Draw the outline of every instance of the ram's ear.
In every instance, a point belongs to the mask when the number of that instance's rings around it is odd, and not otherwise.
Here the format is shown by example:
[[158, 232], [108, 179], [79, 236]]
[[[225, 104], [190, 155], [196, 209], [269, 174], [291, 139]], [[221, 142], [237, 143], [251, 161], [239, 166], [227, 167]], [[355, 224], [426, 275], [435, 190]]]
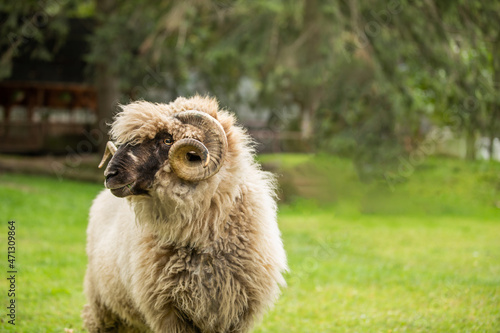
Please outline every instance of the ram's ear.
[[113, 142], [109, 141], [108, 141], [106, 145], [105, 151], [101, 161], [98, 166], [100, 168], [102, 168], [110, 156], [113, 156], [117, 150], [117, 149]]

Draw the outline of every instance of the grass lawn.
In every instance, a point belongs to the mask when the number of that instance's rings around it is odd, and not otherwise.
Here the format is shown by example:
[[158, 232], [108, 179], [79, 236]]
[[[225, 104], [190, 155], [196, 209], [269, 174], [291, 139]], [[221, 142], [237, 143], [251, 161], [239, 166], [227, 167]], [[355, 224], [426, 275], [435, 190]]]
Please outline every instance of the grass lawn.
[[[255, 332], [500, 332], [500, 210], [494, 205], [499, 200], [500, 166], [496, 164], [467, 164], [461, 161], [429, 160], [394, 191], [356, 181], [348, 162], [325, 157], [267, 156], [262, 161], [277, 163], [286, 181], [287, 203], [280, 206], [279, 221], [288, 255], [291, 272], [287, 276], [288, 285], [274, 309], [267, 314]], [[2, 310], [0, 332], [63, 332], [66, 327], [82, 332], [80, 312], [85, 301], [81, 287], [86, 266], [85, 235], [88, 210], [95, 195], [102, 189], [101, 185], [50, 178], [9, 174], [0, 174], [0, 216], [3, 220], [0, 235], [0, 248], [6, 251], [7, 220], [16, 220], [16, 267], [18, 271], [16, 283], [17, 318], [15, 328], [7, 323], [6, 308], [8, 301], [7, 261], [5, 254], [0, 266], [3, 272], [0, 284]], [[331, 200], [309, 201], [297, 198], [323, 196], [322, 184], [331, 188]], [[317, 191], [313, 187], [319, 182], [307, 173], [307, 163], [318, 168], [311, 173], [327, 175]]]
[[288, 287], [273, 311], [265, 319], [257, 332], [490, 332], [498, 333], [500, 328], [500, 223], [492, 221], [481, 221], [471, 218], [440, 217], [418, 218], [407, 216], [362, 216], [354, 218], [337, 217], [333, 211], [320, 211], [294, 209], [282, 211], [280, 220], [288, 255], [291, 272], [288, 277]]

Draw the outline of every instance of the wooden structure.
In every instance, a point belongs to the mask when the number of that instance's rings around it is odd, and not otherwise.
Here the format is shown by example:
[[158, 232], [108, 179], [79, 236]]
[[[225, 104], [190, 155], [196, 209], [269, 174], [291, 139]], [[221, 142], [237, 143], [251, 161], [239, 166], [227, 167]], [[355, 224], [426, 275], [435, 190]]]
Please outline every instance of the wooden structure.
[[[16, 153], [49, 151], [64, 152], [64, 142], [54, 145], [58, 138], [81, 137], [85, 131], [89, 130], [90, 123], [97, 118], [96, 111], [96, 92], [94, 88], [88, 85], [75, 83], [30, 82], [5, 81], [0, 83], [0, 104], [3, 110], [3, 118], [0, 124], [0, 152], [16, 152]], [[83, 109], [88, 113], [87, 122], [71, 121], [71, 113], [78, 109]], [[51, 120], [50, 113], [58, 109], [64, 110], [69, 113], [69, 120], [65, 121], [57, 120]], [[19, 111], [19, 116], [12, 114]], [[75, 140], [69, 139], [68, 144]]]
[[89, 70], [83, 56], [90, 50], [87, 40], [93, 29], [94, 21], [86, 19], [71, 19], [69, 23], [69, 33], [64, 43], [48, 38], [45, 42], [45, 48], [52, 51], [53, 55], [51, 61], [45, 61], [34, 59], [30, 56], [30, 48], [36, 44], [25, 43], [19, 57], [14, 58], [12, 65], [12, 74], [6, 81], [0, 81], [0, 152], [21, 153], [58, 152], [62, 153], [67, 152], [67, 147], [73, 147], [84, 138], [84, 132], [90, 130], [97, 120], [97, 93], [94, 87], [87, 83]]

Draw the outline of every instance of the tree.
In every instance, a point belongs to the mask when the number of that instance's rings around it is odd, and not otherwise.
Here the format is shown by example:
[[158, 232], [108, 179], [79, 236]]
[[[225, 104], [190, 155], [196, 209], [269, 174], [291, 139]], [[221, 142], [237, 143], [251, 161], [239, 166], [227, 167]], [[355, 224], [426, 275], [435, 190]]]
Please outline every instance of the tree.
[[[31, 0], [26, 1], [17, 1], [3, 2], [0, 6], [0, 34], [3, 38], [0, 38], [0, 80], [10, 76], [12, 67], [12, 62], [15, 57], [25, 53], [30, 54], [31, 57], [44, 60], [50, 60], [54, 51], [61, 45], [65, 38], [67, 31], [67, 19], [69, 14], [75, 12], [76, 2], [71, 0], [50, 2], [50, 7], [39, 1]], [[49, 49], [44, 41], [53, 40], [58, 42]]]
[[425, 0], [411, 3], [420, 14], [405, 9], [399, 17], [397, 28], [401, 38], [408, 38], [415, 51], [412, 55], [407, 53], [404, 58], [410, 60], [405, 62], [411, 66], [410, 73], [424, 75], [426, 82], [432, 82], [424, 88], [435, 96], [443, 96], [434, 100], [434, 116], [441, 124], [452, 125], [457, 133], [464, 133], [466, 138], [467, 158], [473, 160], [476, 156], [476, 143], [478, 135], [489, 132], [492, 139], [498, 116], [497, 106], [493, 92], [494, 88], [495, 65], [498, 54], [495, 44], [500, 26], [498, 14], [499, 4], [492, 2], [467, 1], [462, 2]]
[[[191, 0], [179, 2], [125, 1], [104, 0], [91, 2], [98, 24], [91, 40], [92, 50], [86, 59], [96, 68], [96, 80], [100, 94], [99, 107], [100, 117], [110, 119], [118, 102], [141, 98], [164, 101], [186, 94], [210, 92], [222, 99], [223, 104], [233, 104], [238, 97], [238, 87], [243, 79], [253, 81], [258, 92], [254, 108], [277, 110], [298, 108], [301, 137], [308, 142], [314, 142], [319, 148], [353, 157], [359, 162], [360, 168], [372, 168], [373, 163], [383, 164], [388, 160], [416, 148], [426, 135], [421, 127], [424, 118], [440, 126], [453, 125], [454, 130], [467, 138], [467, 157], [475, 158], [475, 143], [478, 135], [488, 135], [492, 143], [499, 128], [500, 102], [494, 91], [500, 79], [500, 5], [495, 2], [418, 0], [362, 1], [357, 0], [329, 1], [284, 0], [226, 1]], [[1, 29], [6, 33], [20, 25], [22, 13], [33, 12], [36, 2], [29, 2], [25, 5], [9, 4], [7, 10], [16, 13]], [[61, 19], [89, 2], [82, 0], [52, 9]], [[1, 62], [8, 64], [16, 47], [12, 46], [2, 53]]]

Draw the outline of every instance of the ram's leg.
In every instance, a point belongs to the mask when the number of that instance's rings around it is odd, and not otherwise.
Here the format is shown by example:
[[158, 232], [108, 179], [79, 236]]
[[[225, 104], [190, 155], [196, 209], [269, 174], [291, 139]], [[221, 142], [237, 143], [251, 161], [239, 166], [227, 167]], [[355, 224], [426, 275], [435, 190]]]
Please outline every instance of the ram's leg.
[[118, 332], [127, 332], [127, 330], [120, 329], [120, 318], [104, 305], [100, 300], [99, 294], [95, 289], [91, 279], [91, 275], [88, 271], [85, 277], [85, 292], [88, 303], [84, 307], [82, 314], [85, 328], [91, 333]]
[[120, 333], [137, 333], [144, 332], [144, 330], [137, 329], [124, 323], [121, 319], [110, 311], [105, 307], [100, 305], [95, 305], [87, 304], [84, 308], [82, 315], [84, 321], [84, 325], [89, 333], [103, 333], [107, 332]]
[[82, 316], [84, 321], [84, 325], [90, 333], [94, 333], [115, 332], [118, 325], [118, 318], [110, 311], [103, 306], [96, 302], [85, 305], [83, 311]]
[[169, 307], [169, 308], [164, 311], [158, 312], [157, 313], [151, 312], [148, 318], [154, 332], [177, 333], [199, 333], [203, 332], [190, 321], [183, 319], [176, 311]]

